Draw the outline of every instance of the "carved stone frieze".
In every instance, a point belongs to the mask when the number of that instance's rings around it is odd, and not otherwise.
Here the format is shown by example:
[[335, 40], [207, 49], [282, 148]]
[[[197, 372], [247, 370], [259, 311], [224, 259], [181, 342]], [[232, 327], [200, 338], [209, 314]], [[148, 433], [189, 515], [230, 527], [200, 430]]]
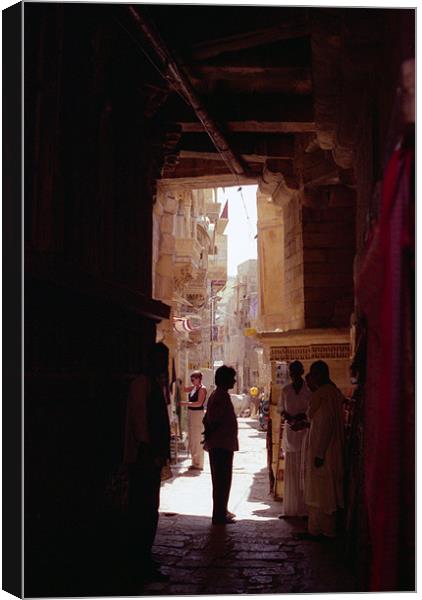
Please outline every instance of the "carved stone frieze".
[[182, 293], [186, 285], [190, 283], [193, 279], [192, 268], [183, 263], [183, 264], [178, 265], [177, 266], [177, 262], [174, 266], [174, 285], [175, 289], [178, 293]]
[[339, 343], [335, 344], [318, 344], [295, 346], [283, 346], [271, 347], [270, 354], [270, 360], [275, 361], [308, 360], [346, 359], [350, 358], [351, 352], [351, 348], [350, 343]]
[[206, 293], [189, 293], [187, 294], [186, 295], [186, 299], [197, 309], [204, 307], [206, 300]]
[[194, 288], [196, 287], [201, 288], [205, 286], [206, 288], [207, 276], [207, 269], [199, 269], [197, 274], [193, 281], [192, 282], [191, 287]]

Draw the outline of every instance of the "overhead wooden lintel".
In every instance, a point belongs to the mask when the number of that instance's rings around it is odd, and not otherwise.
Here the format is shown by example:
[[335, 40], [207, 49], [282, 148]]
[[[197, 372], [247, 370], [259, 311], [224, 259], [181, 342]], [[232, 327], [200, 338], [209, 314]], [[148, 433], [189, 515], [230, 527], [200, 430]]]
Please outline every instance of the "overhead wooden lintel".
[[242, 185], [257, 185], [258, 179], [256, 176], [250, 176], [240, 175], [236, 176], [231, 174], [222, 174], [220, 175], [212, 175], [196, 177], [172, 178], [163, 178], [158, 181], [158, 187], [166, 189], [169, 188], [178, 188], [183, 187], [189, 189], [201, 189], [221, 187], [226, 187]]

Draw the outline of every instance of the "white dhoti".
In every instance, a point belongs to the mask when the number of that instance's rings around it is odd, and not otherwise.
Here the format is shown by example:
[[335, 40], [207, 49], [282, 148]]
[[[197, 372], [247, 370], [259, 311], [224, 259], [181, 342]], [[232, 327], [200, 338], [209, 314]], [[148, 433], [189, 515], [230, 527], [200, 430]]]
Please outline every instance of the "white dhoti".
[[285, 452], [285, 468], [284, 479], [285, 483], [283, 501], [283, 516], [305, 516], [308, 514], [307, 507], [304, 501], [304, 495], [303, 488], [301, 485], [301, 469], [302, 455], [301, 451], [296, 452]]
[[204, 461], [204, 451], [202, 443], [201, 445], [202, 438], [202, 434], [204, 427], [202, 422], [204, 415], [204, 410], [188, 410], [188, 435], [189, 449], [191, 456], [193, 466], [200, 469], [203, 469]]

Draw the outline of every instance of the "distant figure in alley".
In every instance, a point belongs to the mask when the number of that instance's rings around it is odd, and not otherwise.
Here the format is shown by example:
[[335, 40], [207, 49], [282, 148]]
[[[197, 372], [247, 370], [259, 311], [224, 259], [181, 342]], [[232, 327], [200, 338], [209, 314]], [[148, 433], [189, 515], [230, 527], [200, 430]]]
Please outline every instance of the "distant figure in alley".
[[207, 391], [206, 387], [202, 383], [202, 372], [198, 371], [194, 371], [191, 375], [191, 386], [183, 388], [189, 395], [189, 400], [179, 403], [183, 406], [188, 406], [188, 440], [192, 463], [189, 467], [190, 470], [203, 470], [204, 460], [204, 451], [202, 443], [202, 437], [204, 409], [204, 404], [206, 399]]
[[212, 521], [213, 525], [223, 525], [236, 522], [228, 511], [228, 501], [230, 493], [232, 478], [233, 456], [235, 451], [239, 450], [238, 439], [238, 425], [233, 405], [228, 390], [233, 388], [236, 381], [236, 371], [231, 367], [223, 365], [217, 369], [215, 376], [216, 388], [210, 396], [204, 420], [204, 447], [209, 453], [213, 492], [213, 506]]
[[328, 366], [323, 360], [312, 363], [310, 370], [311, 380], [316, 389], [312, 394], [308, 414], [310, 424], [305, 463], [305, 501], [308, 507], [309, 516], [307, 537], [318, 539], [325, 538], [334, 538], [336, 534], [336, 514], [338, 509], [343, 507], [343, 457], [344, 435], [343, 412], [343, 396], [340, 391], [330, 379]]
[[124, 463], [128, 466], [129, 482], [128, 515], [129, 519], [128, 542], [128, 558], [131, 575], [134, 579], [147, 580], [159, 580], [164, 579], [157, 564], [152, 559], [151, 551], [157, 529], [161, 479], [161, 471], [170, 457], [170, 429], [166, 397], [163, 385], [168, 368], [168, 349], [162, 342], [152, 345], [148, 354], [148, 364], [144, 372], [134, 379], [130, 387], [127, 406], [125, 438]]
[[311, 392], [302, 377], [304, 373], [304, 367], [300, 361], [293, 361], [289, 366], [289, 374], [292, 382], [283, 388], [278, 407], [278, 411], [284, 420], [281, 444], [285, 457], [284, 491], [283, 502], [283, 512], [279, 518], [302, 516], [306, 516], [308, 512], [304, 499], [304, 492], [301, 480], [302, 448], [303, 439], [307, 432], [305, 425], [307, 420], [306, 413], [309, 407], [311, 396]]

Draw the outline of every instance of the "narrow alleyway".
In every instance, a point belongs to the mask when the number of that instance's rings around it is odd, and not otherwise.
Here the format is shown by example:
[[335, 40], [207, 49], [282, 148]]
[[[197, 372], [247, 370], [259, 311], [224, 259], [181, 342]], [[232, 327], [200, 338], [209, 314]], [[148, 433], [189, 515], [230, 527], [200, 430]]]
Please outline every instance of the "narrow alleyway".
[[295, 540], [292, 534], [305, 528], [307, 522], [300, 518], [287, 521], [277, 519], [282, 505], [270, 496], [266, 466], [265, 433], [258, 430], [257, 419], [241, 418], [239, 422], [240, 451], [235, 454], [232, 491], [228, 508], [236, 514], [237, 523], [224, 527], [212, 527], [211, 522], [211, 478], [207, 454], [203, 473], [198, 474], [187, 470], [190, 461], [183, 453], [177, 466], [173, 467], [174, 477], [163, 485], [161, 493], [160, 521], [153, 552], [162, 565], [162, 571], [170, 577], [168, 582], [147, 584], [142, 593], [149, 595], [183, 595], [244, 593], [255, 594], [309, 592], [355, 592], [355, 582], [343, 559], [343, 546], [341, 541], [319, 543]]

